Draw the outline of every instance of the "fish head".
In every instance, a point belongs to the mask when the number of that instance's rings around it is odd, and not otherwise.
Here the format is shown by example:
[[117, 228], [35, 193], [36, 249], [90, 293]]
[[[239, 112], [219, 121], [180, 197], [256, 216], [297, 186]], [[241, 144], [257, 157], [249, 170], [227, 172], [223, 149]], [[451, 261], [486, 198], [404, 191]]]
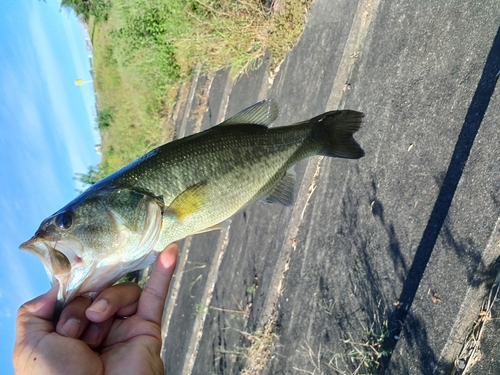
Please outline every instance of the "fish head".
[[43, 264], [53, 284], [59, 283], [58, 302], [64, 306], [76, 296], [91, 292], [98, 292], [112, 284], [127, 273], [141, 268], [153, 261], [157, 255], [154, 249], [159, 237], [162, 225], [162, 201], [147, 194], [127, 189], [102, 189], [85, 193], [43, 221], [33, 237], [21, 245], [20, 249], [33, 253]]

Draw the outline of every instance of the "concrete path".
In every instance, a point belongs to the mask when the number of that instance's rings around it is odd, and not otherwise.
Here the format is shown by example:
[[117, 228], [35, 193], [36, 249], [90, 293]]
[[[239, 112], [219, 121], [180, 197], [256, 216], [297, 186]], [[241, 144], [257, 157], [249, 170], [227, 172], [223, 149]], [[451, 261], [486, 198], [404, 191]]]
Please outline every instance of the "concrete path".
[[[231, 225], [222, 231], [203, 234], [182, 241], [179, 265], [165, 310], [163, 358], [168, 375], [183, 374], [327, 374], [450, 374], [476, 359], [460, 353], [481, 313], [500, 266], [500, 96], [496, 88], [500, 64], [500, 4], [496, 1], [315, 0], [304, 33], [271, 82], [265, 58], [260, 69], [232, 80], [226, 69], [209, 78], [196, 74], [184, 102], [177, 108], [177, 136], [183, 136], [212, 126], [263, 98], [276, 98], [282, 111], [274, 127], [302, 120], [332, 109], [349, 108], [366, 112], [365, 125], [355, 136], [367, 153], [361, 160], [311, 158], [295, 166], [299, 183], [296, 204], [290, 209], [258, 202], [233, 217]], [[472, 368], [472, 374], [500, 374], [498, 307], [492, 309], [494, 320], [485, 324], [481, 361]]]

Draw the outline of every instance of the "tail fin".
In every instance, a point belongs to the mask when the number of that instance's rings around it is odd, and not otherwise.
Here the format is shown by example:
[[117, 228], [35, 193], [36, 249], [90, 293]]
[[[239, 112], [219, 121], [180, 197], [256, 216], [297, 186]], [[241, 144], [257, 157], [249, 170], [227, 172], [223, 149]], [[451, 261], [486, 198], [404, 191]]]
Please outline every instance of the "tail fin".
[[311, 119], [309, 123], [317, 129], [317, 136], [321, 137], [324, 145], [319, 154], [325, 156], [355, 159], [363, 157], [365, 153], [358, 143], [353, 139], [353, 134], [360, 129], [364, 115], [363, 113], [351, 110], [340, 110], [327, 112]]

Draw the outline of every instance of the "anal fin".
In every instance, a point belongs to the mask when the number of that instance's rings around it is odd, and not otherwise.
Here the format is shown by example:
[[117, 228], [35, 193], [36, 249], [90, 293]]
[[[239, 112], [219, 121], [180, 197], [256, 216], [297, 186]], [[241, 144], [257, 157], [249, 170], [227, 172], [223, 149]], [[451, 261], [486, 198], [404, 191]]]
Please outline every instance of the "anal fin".
[[263, 198], [263, 201], [270, 203], [275, 203], [280, 204], [286, 206], [291, 206], [294, 204], [295, 196], [294, 192], [296, 183], [296, 175], [294, 170], [288, 170], [283, 177], [274, 188], [267, 197]]

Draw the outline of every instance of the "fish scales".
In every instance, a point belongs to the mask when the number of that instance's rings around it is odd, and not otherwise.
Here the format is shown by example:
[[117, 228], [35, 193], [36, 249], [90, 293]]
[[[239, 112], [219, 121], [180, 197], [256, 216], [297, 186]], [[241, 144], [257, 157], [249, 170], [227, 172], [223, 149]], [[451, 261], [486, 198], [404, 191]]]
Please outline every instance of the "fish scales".
[[[134, 187], [150, 192], [157, 196], [163, 196], [164, 203], [168, 205], [183, 191], [201, 181], [210, 180], [217, 188], [226, 193], [234, 191], [235, 183], [248, 193], [247, 200], [261, 193], [263, 188], [272, 177], [285, 172], [288, 168], [306, 155], [315, 153], [315, 144], [304, 143], [305, 135], [311, 131], [304, 126], [298, 131], [292, 126], [263, 131], [253, 135], [249, 135], [237, 130], [215, 128], [196, 144], [189, 137], [185, 138], [177, 145], [168, 144], [130, 170], [113, 180], [115, 184]], [[287, 140], [283, 135], [288, 135]]]

